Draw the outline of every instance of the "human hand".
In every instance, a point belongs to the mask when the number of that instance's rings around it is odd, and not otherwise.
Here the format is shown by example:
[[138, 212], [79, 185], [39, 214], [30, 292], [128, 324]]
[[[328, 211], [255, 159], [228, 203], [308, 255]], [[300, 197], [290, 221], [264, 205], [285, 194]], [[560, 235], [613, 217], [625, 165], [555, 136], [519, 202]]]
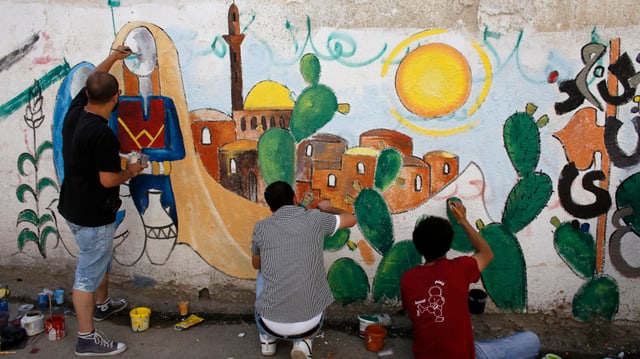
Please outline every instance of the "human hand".
[[459, 199], [448, 199], [447, 203], [454, 217], [459, 222], [463, 220], [466, 220], [466, 208]]
[[120, 45], [115, 48], [110, 49], [112, 50], [112, 51], [111, 55], [115, 56], [117, 59], [121, 60], [133, 54], [132, 50], [127, 46], [123, 45]]
[[331, 202], [328, 200], [325, 199], [318, 202], [317, 206], [319, 210], [325, 212], [330, 208], [332, 207]]
[[132, 176], [132, 178], [136, 176], [141, 173], [144, 169], [148, 167], [148, 164], [144, 163], [143, 164], [141, 161], [137, 161], [133, 163], [127, 162], [126, 166], [126, 170], [130, 172]]

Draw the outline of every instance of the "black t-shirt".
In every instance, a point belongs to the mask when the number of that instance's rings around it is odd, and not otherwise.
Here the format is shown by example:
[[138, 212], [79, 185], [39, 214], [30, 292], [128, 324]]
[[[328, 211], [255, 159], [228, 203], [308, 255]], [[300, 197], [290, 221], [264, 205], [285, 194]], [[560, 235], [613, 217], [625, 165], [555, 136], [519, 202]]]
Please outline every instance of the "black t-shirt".
[[62, 133], [63, 144], [64, 176], [59, 199], [58, 209], [64, 218], [77, 225], [91, 227], [106, 225], [115, 221], [116, 214], [121, 202], [119, 198], [119, 186], [105, 188], [99, 181], [99, 171], [108, 172], [118, 172], [122, 169], [119, 154], [120, 143], [108, 124], [107, 120], [95, 114], [84, 111], [84, 106], [88, 103], [84, 87], [73, 100], [65, 117]]

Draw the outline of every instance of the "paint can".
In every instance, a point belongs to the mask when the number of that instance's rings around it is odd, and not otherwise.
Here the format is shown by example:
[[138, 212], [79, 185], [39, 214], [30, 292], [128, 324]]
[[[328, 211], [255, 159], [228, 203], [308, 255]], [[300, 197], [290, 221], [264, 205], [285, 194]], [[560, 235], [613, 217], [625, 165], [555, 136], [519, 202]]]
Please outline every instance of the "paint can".
[[38, 294], [38, 304], [40, 308], [47, 308], [49, 305], [49, 297], [47, 293], [45, 292], [43, 292]]
[[365, 346], [367, 350], [374, 352], [378, 352], [382, 350], [384, 346], [384, 340], [387, 332], [385, 328], [380, 325], [376, 324], [372, 324], [367, 326], [365, 330]]
[[145, 307], [138, 307], [131, 310], [130, 313], [131, 323], [131, 327], [134, 332], [141, 332], [147, 330], [149, 327], [150, 318], [151, 310]]
[[480, 289], [470, 289], [468, 296], [468, 305], [470, 313], [475, 314], [482, 314], [485, 309], [485, 305], [487, 298], [487, 293]]
[[53, 315], [45, 319], [45, 330], [48, 336], [49, 341], [54, 341], [61, 340], [65, 335], [65, 319], [63, 315]]
[[64, 303], [64, 289], [60, 288], [54, 291], [54, 298], [57, 305], [60, 305]]
[[367, 327], [368, 326], [374, 324], [378, 324], [378, 316], [374, 315], [360, 315], [362, 316], [358, 316], [359, 322], [359, 335], [361, 338], [365, 338], [365, 331]]
[[20, 321], [21, 327], [25, 329], [27, 336], [33, 336], [39, 334], [45, 330], [44, 325], [44, 317], [41, 311], [30, 311], [25, 314]]

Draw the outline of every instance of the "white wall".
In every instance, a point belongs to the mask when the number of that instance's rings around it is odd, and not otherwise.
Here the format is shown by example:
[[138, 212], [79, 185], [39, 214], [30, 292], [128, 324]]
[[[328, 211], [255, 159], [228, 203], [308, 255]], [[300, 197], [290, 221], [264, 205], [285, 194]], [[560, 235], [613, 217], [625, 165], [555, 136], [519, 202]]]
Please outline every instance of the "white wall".
[[[241, 29], [246, 36], [242, 46], [244, 96], [260, 81], [271, 80], [299, 95], [306, 86], [299, 72], [299, 58], [306, 53], [316, 53], [322, 67], [320, 82], [333, 90], [339, 102], [350, 103], [351, 111], [346, 115], [336, 114], [333, 120], [319, 131], [344, 137], [350, 147], [358, 146], [360, 133], [381, 127], [411, 136], [415, 157], [433, 150], [446, 150], [459, 156], [461, 178], [416, 209], [393, 215], [394, 241], [409, 239], [416, 219], [425, 212], [444, 215], [444, 200], [451, 196], [463, 197], [472, 217], [486, 223], [501, 222], [509, 192], [519, 179], [503, 144], [503, 125], [512, 114], [524, 111], [528, 102], [537, 105], [534, 120], [546, 114], [550, 122], [540, 129], [540, 158], [535, 170], [549, 175], [554, 190], [541, 213], [516, 235], [526, 263], [527, 311], [571, 310], [571, 301], [587, 280], [574, 273], [555, 250], [553, 216], [563, 223], [577, 219], [560, 201], [558, 189], [562, 170], [568, 162], [567, 146], [588, 157], [592, 145], [602, 149], [604, 145], [586, 134], [604, 127], [606, 104], [598, 94], [597, 83], [606, 78], [610, 57], [610, 41], [620, 39], [620, 54], [627, 53], [637, 69], [640, 44], [637, 39], [640, 10], [634, 1], [597, 2], [593, 1], [464, 1], [276, 1], [238, 1]], [[25, 162], [23, 174], [19, 170], [21, 153], [35, 153], [36, 147], [50, 140], [57, 146], [54, 130], [54, 112], [59, 88], [68, 71], [81, 62], [98, 64], [122, 35], [122, 29], [132, 22], [152, 24], [165, 32], [177, 51], [179, 87], [173, 89], [178, 108], [188, 159], [194, 155], [186, 110], [213, 109], [231, 116], [229, 61], [226, 45], [221, 36], [228, 33], [227, 14], [231, 1], [126, 1], [39, 1], [8, 1], [1, 16], [0, 109], [0, 191], [5, 194], [1, 213], [0, 265], [44, 268], [72, 266], [76, 250], [72, 235], [55, 209], [57, 189], [46, 186], [37, 198], [27, 194], [21, 203], [18, 187], [46, 177], [58, 184], [53, 149], [45, 150], [36, 168]], [[175, 281], [203, 288], [229, 283], [251, 289], [247, 251], [252, 220], [267, 213], [239, 200], [225, 203], [229, 208], [250, 208], [245, 230], [237, 229], [243, 222], [215, 203], [201, 204], [202, 198], [176, 194], [181, 234], [189, 224], [189, 239], [179, 238], [168, 260], [159, 265], [131, 253], [143, 253], [144, 231], [140, 218], [125, 220], [118, 233], [129, 231], [137, 242], [126, 247], [114, 269], [119, 275], [146, 275], [166, 284]], [[469, 99], [450, 115], [422, 120], [403, 106], [397, 95], [396, 70], [403, 54], [422, 45], [437, 42], [456, 48], [468, 62], [471, 75]], [[611, 218], [618, 209], [616, 193], [622, 182], [639, 174], [637, 161], [625, 167], [609, 163], [607, 180], [595, 183], [606, 188], [613, 202], [601, 224], [594, 215], [578, 221], [590, 224], [589, 234], [598, 242], [601, 256], [597, 273], [612, 277], [619, 288], [620, 305], [615, 317], [638, 320], [640, 299], [637, 289], [640, 252], [638, 233], [631, 231], [621, 237], [621, 254], [612, 258], [608, 245], [616, 228]], [[574, 79], [583, 67], [581, 48], [592, 41], [608, 46], [599, 64], [605, 70], [602, 79], [589, 72], [587, 87], [604, 108], [597, 110], [597, 124], [572, 133], [570, 145], [559, 140], [556, 133], [567, 127], [579, 109], [595, 106], [586, 100], [577, 108], [560, 115], [553, 106], [567, 97], [557, 89], [560, 81]], [[19, 251], [19, 233], [29, 222], [15, 223], [26, 208], [56, 215], [60, 239], [50, 235], [41, 251], [32, 240]], [[638, 98], [613, 107], [624, 127], [614, 142], [629, 156], [635, 152], [638, 138], [631, 121], [637, 114]], [[381, 256], [376, 253], [374, 262], [367, 262], [359, 252], [346, 249], [326, 253], [327, 268], [337, 257], [353, 258], [373, 281]], [[579, 204], [591, 204], [595, 197], [576, 183], [571, 193]], [[36, 80], [41, 81], [42, 102], [28, 104], [28, 94], [23, 94]], [[218, 186], [199, 172], [193, 185], [220, 194]], [[593, 166], [585, 168], [580, 175], [602, 169], [611, 155], [605, 150]], [[30, 109], [43, 119], [32, 130], [24, 120]], [[193, 208], [210, 209], [213, 220], [188, 215]], [[183, 166], [178, 159], [173, 170], [183, 174], [196, 167]], [[357, 227], [350, 238], [355, 243], [364, 238]], [[133, 203], [125, 197], [124, 209], [135, 214]], [[551, 71], [558, 71], [558, 81], [548, 81]], [[206, 240], [214, 230], [216, 239]]]

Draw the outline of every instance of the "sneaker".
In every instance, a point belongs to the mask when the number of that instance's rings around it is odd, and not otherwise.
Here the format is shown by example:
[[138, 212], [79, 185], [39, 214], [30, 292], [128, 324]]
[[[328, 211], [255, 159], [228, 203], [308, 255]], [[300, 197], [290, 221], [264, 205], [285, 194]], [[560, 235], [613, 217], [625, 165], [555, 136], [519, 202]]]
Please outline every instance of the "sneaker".
[[122, 298], [117, 300], [108, 299], [105, 303], [101, 304], [97, 304], [94, 313], [94, 321], [101, 321], [107, 318], [111, 315], [120, 311], [126, 308], [127, 304], [127, 300]]
[[277, 340], [273, 337], [264, 334], [260, 334], [261, 350], [263, 355], [266, 356], [272, 356], [276, 354], [277, 348]]
[[127, 346], [123, 343], [107, 340], [101, 336], [98, 332], [95, 332], [88, 337], [79, 337], [76, 345], [75, 354], [78, 356], [106, 356], [115, 355], [124, 352]]
[[291, 359], [312, 359], [312, 339], [305, 339], [303, 340], [298, 340], [294, 341], [293, 348], [291, 352]]

